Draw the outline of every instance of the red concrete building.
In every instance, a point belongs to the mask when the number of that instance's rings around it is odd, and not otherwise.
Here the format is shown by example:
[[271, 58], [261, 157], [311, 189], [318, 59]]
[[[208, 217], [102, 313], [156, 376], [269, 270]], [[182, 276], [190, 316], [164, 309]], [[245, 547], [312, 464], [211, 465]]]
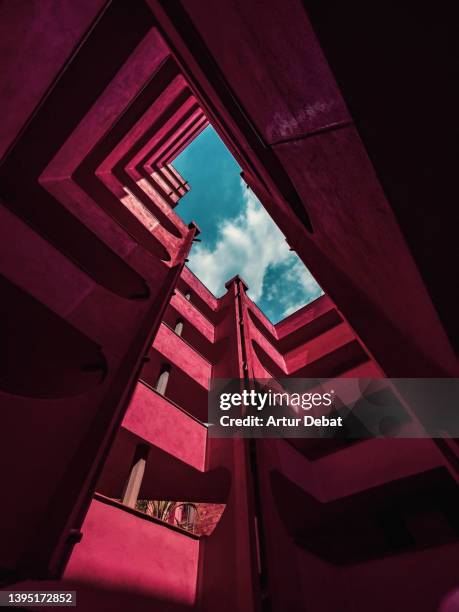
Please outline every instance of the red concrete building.
[[[0, 574], [4, 589], [75, 589], [81, 610], [258, 611], [366, 612], [459, 610], [459, 489], [459, 448], [453, 439], [372, 439], [345, 445], [333, 440], [253, 440], [209, 438], [206, 425], [208, 389], [212, 378], [457, 377], [457, 318], [452, 289], [456, 256], [450, 205], [457, 190], [454, 162], [454, 126], [442, 127], [440, 119], [454, 117], [458, 96], [451, 86], [456, 45], [449, 5], [407, 10], [390, 1], [365, 7], [357, 3], [286, 2], [174, 0], [111, 1], [8, 0], [1, 5], [2, 126], [0, 134], [0, 274], [3, 341], [0, 373], [2, 502], [0, 512]], [[173, 208], [190, 187], [173, 166], [174, 158], [211, 122], [243, 170], [243, 176], [327, 294], [273, 326], [247, 295], [243, 278], [228, 279], [226, 293], [217, 300], [184, 264], [200, 228], [184, 224]]]

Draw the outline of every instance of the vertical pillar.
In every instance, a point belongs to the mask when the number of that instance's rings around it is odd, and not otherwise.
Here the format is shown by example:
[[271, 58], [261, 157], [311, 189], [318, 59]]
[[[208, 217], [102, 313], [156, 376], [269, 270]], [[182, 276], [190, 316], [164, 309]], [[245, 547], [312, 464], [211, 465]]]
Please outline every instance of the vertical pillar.
[[138, 498], [145, 470], [146, 462], [149, 451], [149, 446], [144, 444], [139, 444], [136, 449], [128, 480], [125, 489], [123, 496], [122, 503], [133, 508], [135, 508]]
[[183, 330], [183, 326], [184, 326], [183, 320], [179, 319], [178, 319], [175, 325], [174, 332], [179, 336], [181, 336]]
[[171, 367], [169, 364], [163, 364], [155, 387], [156, 391], [162, 395], [165, 395], [169, 379]]

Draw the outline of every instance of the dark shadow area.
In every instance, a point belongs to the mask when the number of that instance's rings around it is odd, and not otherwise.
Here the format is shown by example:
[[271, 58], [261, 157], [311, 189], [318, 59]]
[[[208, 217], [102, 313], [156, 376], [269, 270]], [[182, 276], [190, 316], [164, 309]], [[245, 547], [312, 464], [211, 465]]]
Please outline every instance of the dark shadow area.
[[66, 321], [35, 299], [0, 275], [0, 327], [2, 340], [0, 348], [0, 389], [10, 394], [39, 398], [57, 398], [76, 395], [88, 391], [103, 381], [107, 371], [107, 363], [100, 347]]

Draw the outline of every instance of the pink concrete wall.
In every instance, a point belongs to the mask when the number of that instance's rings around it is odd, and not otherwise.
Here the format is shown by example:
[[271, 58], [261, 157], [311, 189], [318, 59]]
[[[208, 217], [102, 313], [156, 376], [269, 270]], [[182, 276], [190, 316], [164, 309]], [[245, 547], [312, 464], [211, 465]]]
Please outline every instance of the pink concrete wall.
[[189, 416], [184, 413], [165, 398], [142, 384], [138, 384], [124, 419], [122, 426], [146, 441], [154, 445], [184, 462], [202, 471], [205, 467], [207, 429]]
[[214, 326], [190, 301], [186, 300], [182, 293], [176, 291], [169, 304], [174, 307], [183, 317], [186, 320], [190, 323], [206, 338], [211, 342], [214, 342], [214, 338], [215, 334], [214, 330]]
[[[1, 150], [17, 137], [0, 167], [2, 196], [3, 240], [2, 277], [15, 283], [17, 296], [24, 292], [23, 308], [9, 306], [8, 330], [25, 329], [35, 319], [37, 328], [29, 333], [22, 373], [27, 374], [29, 357], [39, 359], [35, 372], [42, 371], [41, 393], [31, 393], [35, 379], [32, 375], [10, 394], [11, 383], [0, 391], [9, 416], [2, 432], [2, 463], [11, 467], [4, 479], [13, 500], [2, 509], [2, 524], [7, 532], [2, 545], [2, 568], [14, 573], [57, 575], [72, 545], [72, 533], [78, 531], [99, 465], [114, 430], [119, 425], [149, 340], [159, 322], [190, 245], [192, 231], [186, 229], [174, 254], [173, 269], [159, 260], [160, 243], [141, 225], [142, 240], [137, 240], [130, 230], [140, 225], [116, 197], [112, 208], [98, 195], [95, 182], [81, 186], [74, 172], [88, 159], [101, 153], [101, 141], [113, 131], [151, 72], [161, 41], [146, 8], [124, 12], [121, 6], [111, 6], [95, 21], [101, 2], [83, 3], [77, 9], [50, 2], [14, 2], [2, 7], [2, 59], [5, 63], [5, 111], [10, 117]], [[53, 354], [50, 348], [58, 346], [64, 328], [73, 340]], [[85, 344], [85, 338], [98, 354], [71, 349]], [[37, 311], [47, 312], [45, 329], [41, 329]], [[93, 60], [102, 40], [106, 53]], [[121, 210], [128, 232], [114, 213]], [[34, 425], [24, 430], [24, 421]], [[48, 333], [47, 343], [39, 336]]]
[[[358, 565], [343, 571], [342, 580], [346, 587], [352, 611], [365, 612], [370, 605], [373, 612], [384, 612], [390, 609], [397, 610], [416, 610], [430, 612], [437, 612], [442, 602], [449, 594], [457, 589], [458, 581], [457, 565], [459, 558], [459, 544], [450, 544], [438, 548], [419, 551], [415, 554], [404, 554], [394, 558], [377, 560], [364, 565]], [[449, 611], [453, 612], [458, 608], [453, 602]]]
[[81, 545], [77, 546], [64, 575], [64, 580], [113, 591], [114, 595], [109, 602], [110, 609], [121, 610], [125, 604], [121, 600], [117, 607], [116, 591], [120, 591], [148, 597], [153, 603], [156, 599], [192, 607], [195, 600], [199, 552], [199, 541], [188, 536], [100, 501], [94, 500], [83, 525], [84, 540]]
[[56, 0], [26, 2], [16, 0], [2, 4], [0, 18], [0, 51], [2, 76], [0, 96], [2, 100], [2, 110], [9, 121], [2, 121], [0, 140], [0, 158], [5, 151], [65, 62], [69, 57], [105, 3], [104, 0], [84, 0], [77, 6], [65, 5]]
[[158, 331], [153, 344], [153, 347], [164, 356], [165, 360], [171, 363], [184, 371], [205, 389], [209, 388], [212, 367], [210, 363], [201, 356], [195, 351], [169, 328], [163, 324]]

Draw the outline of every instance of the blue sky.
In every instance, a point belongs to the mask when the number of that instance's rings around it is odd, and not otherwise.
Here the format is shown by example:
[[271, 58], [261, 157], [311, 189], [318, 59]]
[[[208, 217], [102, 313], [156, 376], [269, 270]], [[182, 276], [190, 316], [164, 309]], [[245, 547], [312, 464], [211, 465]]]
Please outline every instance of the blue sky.
[[270, 320], [275, 323], [322, 294], [321, 289], [299, 258], [290, 251], [284, 237], [254, 195], [240, 178], [240, 168], [212, 127], [208, 126], [174, 161], [173, 165], [190, 184], [192, 190], [182, 198], [175, 210], [187, 223], [194, 220], [201, 229], [201, 243], [195, 243], [190, 254], [189, 267], [217, 297], [225, 292], [224, 283], [238, 273], [250, 287], [248, 293]]

